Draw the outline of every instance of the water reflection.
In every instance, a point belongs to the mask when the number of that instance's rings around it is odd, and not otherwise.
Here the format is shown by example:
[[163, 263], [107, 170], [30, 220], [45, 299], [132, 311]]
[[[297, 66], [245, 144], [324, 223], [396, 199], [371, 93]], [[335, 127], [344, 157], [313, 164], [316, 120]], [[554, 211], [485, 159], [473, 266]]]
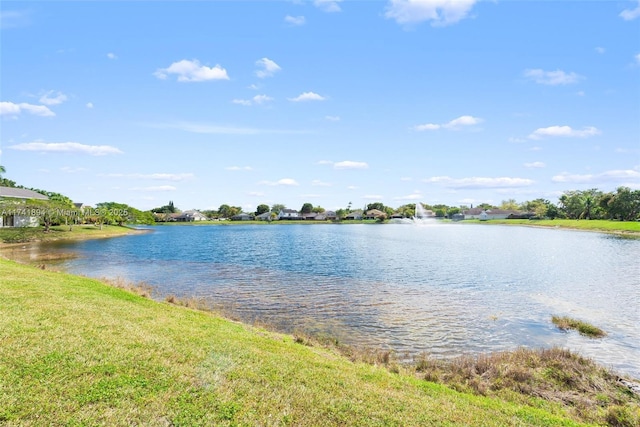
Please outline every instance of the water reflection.
[[[512, 227], [454, 224], [426, 227], [400, 225], [366, 226], [333, 225], [159, 227], [155, 233], [113, 239], [44, 246], [36, 251], [80, 254], [80, 258], [64, 260], [63, 265], [70, 272], [97, 277], [120, 277], [130, 281], [144, 281], [156, 287], [159, 299], [167, 295], [202, 298], [245, 321], [262, 321], [288, 332], [298, 329], [334, 335], [344, 342], [380, 348], [390, 348], [402, 354], [428, 353], [443, 356], [516, 348], [558, 345], [574, 349], [607, 365], [640, 377], [640, 293], [639, 278], [640, 241], [614, 238], [594, 233]], [[549, 321], [553, 314], [574, 316], [604, 328], [610, 335], [601, 340], [591, 340], [575, 334], [559, 332]]]

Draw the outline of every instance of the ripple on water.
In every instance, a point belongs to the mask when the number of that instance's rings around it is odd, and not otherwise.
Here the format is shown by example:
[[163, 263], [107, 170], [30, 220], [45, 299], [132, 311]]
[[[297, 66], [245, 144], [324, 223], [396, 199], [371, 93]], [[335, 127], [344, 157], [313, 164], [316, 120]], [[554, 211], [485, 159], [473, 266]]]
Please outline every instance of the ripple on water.
[[[326, 225], [322, 226], [165, 227], [159, 232], [115, 239], [43, 246], [36, 251], [78, 252], [81, 258], [64, 260], [63, 265], [70, 272], [97, 277], [116, 277], [153, 284], [161, 296], [200, 297], [245, 321], [261, 321], [291, 332], [296, 329], [337, 336], [342, 342], [363, 346], [391, 348], [400, 353], [427, 353], [447, 357], [465, 353], [557, 345], [573, 349], [600, 362], [640, 377], [640, 289], [637, 279], [640, 242], [587, 233], [515, 227], [441, 225], [422, 227], [407, 225], [371, 226]], [[566, 315], [580, 318], [605, 329], [609, 336], [598, 341], [555, 329], [550, 322], [551, 315]]]

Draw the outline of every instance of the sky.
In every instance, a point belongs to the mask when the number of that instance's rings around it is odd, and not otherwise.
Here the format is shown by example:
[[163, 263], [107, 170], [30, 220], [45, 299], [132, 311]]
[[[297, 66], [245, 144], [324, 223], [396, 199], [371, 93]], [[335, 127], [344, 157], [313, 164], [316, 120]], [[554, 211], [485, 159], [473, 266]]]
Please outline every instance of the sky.
[[281, 204], [297, 210], [306, 202], [332, 210], [378, 202], [394, 207], [417, 202], [455, 206], [543, 198], [556, 202], [563, 191], [595, 188], [609, 192], [623, 185], [640, 190], [640, 1], [479, 1], [475, 0], [301, 1], [56, 1], [36, 2], [3, 0], [0, 5], [0, 164], [6, 168], [5, 176], [21, 185], [58, 192], [86, 205], [114, 201], [145, 210], [172, 202], [180, 209], [216, 209], [224, 203], [252, 212], [260, 204]]

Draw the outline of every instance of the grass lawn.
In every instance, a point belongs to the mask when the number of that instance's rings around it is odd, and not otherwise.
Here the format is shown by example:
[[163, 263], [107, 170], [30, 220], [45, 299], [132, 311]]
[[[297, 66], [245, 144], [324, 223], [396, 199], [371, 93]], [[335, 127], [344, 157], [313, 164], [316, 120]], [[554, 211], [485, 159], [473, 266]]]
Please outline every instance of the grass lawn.
[[504, 220], [490, 220], [486, 221], [474, 220], [465, 220], [464, 223], [470, 223], [520, 225], [561, 228], [617, 233], [640, 233], [640, 221], [621, 221], [599, 220], [576, 220], [562, 219], [546, 220], [506, 219]]
[[297, 343], [294, 338], [223, 319], [208, 313], [147, 299], [92, 279], [39, 269], [0, 259], [0, 424], [8, 426], [69, 425], [159, 425], [274, 425], [314, 426], [319, 425], [406, 426], [416, 425], [523, 426], [581, 425], [549, 403], [535, 407], [457, 391], [404, 372], [393, 373], [383, 367], [353, 362], [330, 349]]
[[83, 239], [112, 237], [130, 234], [136, 232], [134, 229], [127, 227], [110, 225], [106, 225], [101, 228], [93, 225], [74, 225], [70, 230], [69, 226], [55, 226], [51, 227], [49, 232], [44, 232], [43, 227], [4, 228], [0, 228], [0, 243], [20, 243], [32, 241], [44, 241], [59, 240], [63, 239], [68, 240], [79, 240]]

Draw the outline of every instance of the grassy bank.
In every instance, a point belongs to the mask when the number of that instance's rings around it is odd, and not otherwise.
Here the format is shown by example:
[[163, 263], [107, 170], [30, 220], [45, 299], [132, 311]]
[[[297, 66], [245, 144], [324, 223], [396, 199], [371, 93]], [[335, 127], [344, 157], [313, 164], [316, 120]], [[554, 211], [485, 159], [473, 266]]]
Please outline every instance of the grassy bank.
[[518, 225], [533, 226], [553, 228], [561, 228], [612, 233], [636, 235], [640, 235], [640, 221], [624, 221], [596, 220], [573, 220], [565, 219], [543, 220], [508, 219], [502, 220], [490, 220], [486, 221], [474, 220], [466, 220], [462, 223], [500, 224], [503, 225]]
[[72, 240], [79, 240], [97, 238], [103, 238], [119, 236], [139, 232], [132, 228], [123, 226], [106, 225], [101, 228], [93, 225], [78, 225], [70, 227], [66, 226], [54, 226], [46, 233], [42, 227], [0, 228], [0, 243], [10, 244], [11, 243], [21, 243], [37, 241]]
[[558, 405], [547, 402], [528, 401], [524, 404], [452, 390], [446, 386], [427, 381], [409, 372], [393, 373], [383, 367], [353, 362], [333, 350], [301, 344], [291, 337], [229, 321], [206, 313], [143, 298], [94, 280], [55, 272], [46, 271], [0, 259], [0, 424], [11, 426], [36, 425], [375, 425], [473, 425], [494, 426], [517, 425], [581, 425]]

